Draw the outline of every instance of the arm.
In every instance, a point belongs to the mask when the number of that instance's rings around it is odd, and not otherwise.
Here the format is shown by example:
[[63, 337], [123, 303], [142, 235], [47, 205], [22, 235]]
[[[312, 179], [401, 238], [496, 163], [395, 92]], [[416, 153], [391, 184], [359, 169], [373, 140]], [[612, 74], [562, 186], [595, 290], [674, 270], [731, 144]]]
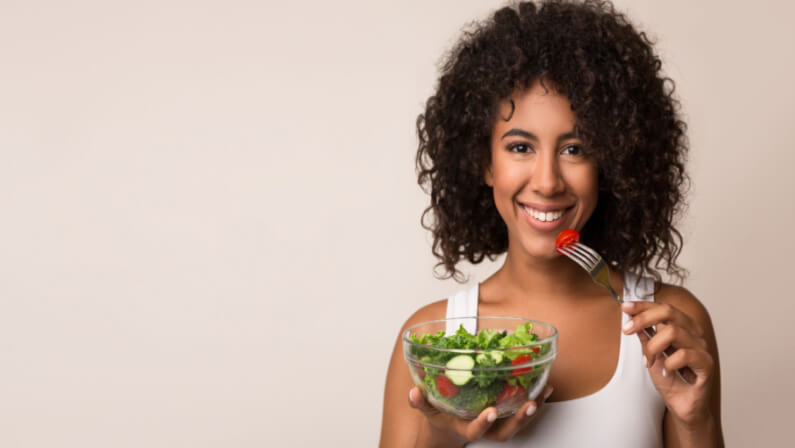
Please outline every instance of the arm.
[[[637, 303], [625, 306], [625, 311], [630, 307], [635, 324], [630, 332], [637, 332], [649, 362], [650, 374], [655, 385], [665, 401], [667, 407], [663, 423], [665, 448], [694, 447], [723, 447], [720, 407], [720, 383], [718, 349], [710, 317], [703, 305], [686, 289], [663, 284], [656, 298], [657, 303]], [[672, 372], [688, 365], [696, 374], [697, 378], [694, 384], [685, 384]], [[639, 329], [657, 324], [657, 335], [649, 340]], [[661, 355], [668, 346], [673, 346], [676, 351], [667, 359]]]

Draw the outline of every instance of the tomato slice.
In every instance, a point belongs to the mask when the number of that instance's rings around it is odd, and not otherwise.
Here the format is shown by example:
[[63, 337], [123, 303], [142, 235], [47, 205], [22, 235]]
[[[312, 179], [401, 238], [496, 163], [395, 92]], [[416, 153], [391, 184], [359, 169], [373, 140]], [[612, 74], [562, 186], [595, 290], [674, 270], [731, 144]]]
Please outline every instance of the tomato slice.
[[437, 389], [444, 397], [449, 398], [453, 398], [459, 394], [460, 389], [452, 383], [450, 379], [443, 375], [438, 375], [435, 380]]
[[[529, 362], [533, 359], [531, 354], [527, 354], [516, 357], [511, 363], [513, 366], [523, 364]], [[511, 376], [515, 377], [516, 376], [520, 376], [532, 370], [532, 366], [528, 367], [525, 367], [511, 370]]]
[[572, 229], [565, 229], [557, 236], [555, 245], [557, 249], [558, 248], [564, 247], [579, 241], [579, 234], [576, 230]]
[[496, 404], [498, 405], [506, 401], [508, 401], [517, 396], [527, 396], [527, 392], [525, 388], [518, 384], [516, 386], [512, 386], [507, 383], [504, 383], [502, 391], [498, 395], [496, 399]]

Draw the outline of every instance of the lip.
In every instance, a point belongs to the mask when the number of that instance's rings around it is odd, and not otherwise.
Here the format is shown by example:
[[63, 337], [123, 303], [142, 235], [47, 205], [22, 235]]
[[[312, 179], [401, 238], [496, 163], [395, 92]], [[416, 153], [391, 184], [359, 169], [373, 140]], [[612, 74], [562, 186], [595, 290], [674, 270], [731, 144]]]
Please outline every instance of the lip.
[[[544, 232], [548, 232], [564, 228], [565, 227], [574, 208], [574, 206], [567, 206], [557, 205], [553, 206], [536, 204], [518, 203], [521, 213], [530, 227], [538, 231]], [[547, 222], [541, 221], [531, 216], [525, 208], [525, 206], [544, 212], [564, 209], [564, 213], [561, 217], [554, 221]]]

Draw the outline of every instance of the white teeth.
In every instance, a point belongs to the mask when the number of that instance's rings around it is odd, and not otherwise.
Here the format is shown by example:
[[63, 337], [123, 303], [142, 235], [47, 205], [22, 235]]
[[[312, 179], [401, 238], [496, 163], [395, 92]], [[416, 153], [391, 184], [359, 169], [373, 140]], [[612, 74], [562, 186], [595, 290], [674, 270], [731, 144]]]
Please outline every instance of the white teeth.
[[564, 214], [564, 210], [553, 211], [545, 212], [536, 210], [529, 207], [524, 207], [525, 209], [531, 216], [540, 221], [547, 222], [554, 221], [560, 218]]

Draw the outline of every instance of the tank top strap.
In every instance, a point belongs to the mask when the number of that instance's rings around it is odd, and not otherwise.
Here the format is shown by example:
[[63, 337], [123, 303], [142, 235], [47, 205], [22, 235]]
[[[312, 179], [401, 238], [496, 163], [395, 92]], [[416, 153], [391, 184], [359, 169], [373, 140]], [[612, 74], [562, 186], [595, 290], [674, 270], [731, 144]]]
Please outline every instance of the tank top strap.
[[628, 271], [625, 274], [623, 299], [626, 301], [654, 301], [654, 279], [649, 277], [643, 277]]
[[450, 335], [455, 333], [461, 325], [469, 332], [474, 334], [477, 330], [476, 319], [473, 318], [477, 316], [478, 295], [479, 285], [476, 283], [473, 287], [459, 291], [447, 300], [447, 306], [446, 317], [452, 320], [448, 320], [446, 326], [446, 334]]

